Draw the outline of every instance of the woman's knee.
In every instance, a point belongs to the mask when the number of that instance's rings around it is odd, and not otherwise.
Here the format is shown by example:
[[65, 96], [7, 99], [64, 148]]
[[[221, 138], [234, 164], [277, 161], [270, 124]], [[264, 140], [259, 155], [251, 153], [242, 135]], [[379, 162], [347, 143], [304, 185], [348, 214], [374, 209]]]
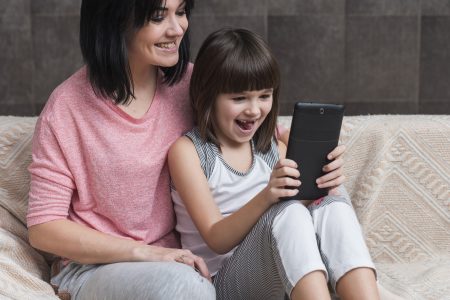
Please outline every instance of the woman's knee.
[[214, 287], [210, 281], [201, 275], [189, 266], [178, 263], [174, 263], [176, 264], [172, 271], [172, 278], [171, 282], [173, 283], [173, 297], [169, 297], [165, 299], [216, 299], [216, 292]]
[[140, 263], [122, 263], [107, 265], [98, 269], [88, 281], [83, 286], [77, 299], [156, 299], [160, 300], [167, 299], [215, 299], [215, 290], [212, 284], [189, 266], [174, 262], [142, 262]]

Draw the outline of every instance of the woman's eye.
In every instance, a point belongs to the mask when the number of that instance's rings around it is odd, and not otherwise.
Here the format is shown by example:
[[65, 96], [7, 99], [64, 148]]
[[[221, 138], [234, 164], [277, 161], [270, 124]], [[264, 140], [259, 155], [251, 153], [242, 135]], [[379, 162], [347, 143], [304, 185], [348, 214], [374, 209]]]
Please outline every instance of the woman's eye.
[[164, 12], [162, 11], [156, 11], [150, 18], [151, 21], [154, 22], [158, 23], [164, 20]]
[[260, 98], [264, 99], [268, 99], [273, 95], [269, 94], [264, 94], [260, 96]]
[[186, 10], [184, 9], [182, 9], [178, 11], [175, 13], [179, 16], [183, 16], [186, 15]]
[[242, 101], [246, 99], [244, 96], [239, 96], [237, 97], [233, 97], [232, 100], [237, 101]]

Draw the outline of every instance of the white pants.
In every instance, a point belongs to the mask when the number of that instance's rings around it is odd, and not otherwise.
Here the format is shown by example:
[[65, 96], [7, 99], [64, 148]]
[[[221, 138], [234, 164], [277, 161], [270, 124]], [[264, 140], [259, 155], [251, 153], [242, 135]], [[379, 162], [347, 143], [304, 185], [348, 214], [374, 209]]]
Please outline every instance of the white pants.
[[343, 191], [344, 196], [328, 196], [306, 207], [298, 201], [283, 202], [275, 205], [264, 214], [248, 235], [228, 259], [216, 275], [214, 279], [218, 299], [281, 299], [286, 295], [290, 295], [294, 287], [301, 278], [309, 273], [319, 270], [324, 271], [334, 290], [338, 280], [345, 274], [354, 268], [365, 267], [375, 269], [363, 237], [358, 220], [346, 192]]
[[294, 203], [282, 211], [274, 218], [273, 231], [280, 257], [288, 279], [293, 287], [305, 275], [316, 270], [324, 271], [334, 290], [338, 280], [350, 270], [361, 267], [375, 268], [364, 240], [359, 223], [351, 205], [345, 201], [336, 201], [335, 197], [325, 197], [321, 202], [317, 202], [306, 207], [299, 203]]

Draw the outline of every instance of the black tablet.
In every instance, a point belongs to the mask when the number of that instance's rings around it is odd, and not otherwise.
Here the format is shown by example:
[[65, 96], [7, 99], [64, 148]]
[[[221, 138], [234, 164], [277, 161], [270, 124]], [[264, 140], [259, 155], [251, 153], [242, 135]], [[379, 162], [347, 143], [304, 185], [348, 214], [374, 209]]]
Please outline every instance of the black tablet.
[[299, 167], [301, 185], [299, 189], [299, 193], [293, 197], [284, 198], [284, 200], [296, 199], [307, 200], [314, 200], [327, 195], [328, 189], [321, 189], [317, 187], [316, 179], [325, 174], [322, 170], [323, 166], [330, 162], [326, 157], [338, 144], [339, 136], [344, 113], [344, 105], [298, 102], [295, 104], [290, 133], [286, 157], [295, 161]]

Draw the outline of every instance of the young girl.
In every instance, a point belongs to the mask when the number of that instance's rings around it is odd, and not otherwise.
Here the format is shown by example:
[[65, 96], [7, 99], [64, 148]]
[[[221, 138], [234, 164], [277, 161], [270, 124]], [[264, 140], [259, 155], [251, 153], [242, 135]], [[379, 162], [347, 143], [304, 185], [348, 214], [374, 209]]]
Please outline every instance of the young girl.
[[[224, 29], [211, 34], [205, 41], [198, 54], [191, 79], [190, 94], [197, 126], [174, 144], [169, 151], [169, 166], [173, 184], [172, 195], [177, 216], [177, 229], [180, 233], [183, 247], [204, 258], [212, 275], [218, 299], [283, 299], [286, 294], [293, 299], [329, 299], [327, 280], [343, 299], [378, 299], [374, 268], [348, 195], [339, 185], [343, 181], [341, 156], [344, 147], [338, 147], [330, 153], [334, 160], [324, 168], [328, 173], [319, 179], [320, 186], [330, 188], [334, 194], [315, 201], [280, 201], [280, 197], [296, 195], [301, 187], [301, 175], [294, 161], [284, 159], [286, 146], [275, 138], [279, 83], [279, 69], [271, 53], [261, 38], [244, 29]], [[292, 190], [285, 186], [297, 187]]]

